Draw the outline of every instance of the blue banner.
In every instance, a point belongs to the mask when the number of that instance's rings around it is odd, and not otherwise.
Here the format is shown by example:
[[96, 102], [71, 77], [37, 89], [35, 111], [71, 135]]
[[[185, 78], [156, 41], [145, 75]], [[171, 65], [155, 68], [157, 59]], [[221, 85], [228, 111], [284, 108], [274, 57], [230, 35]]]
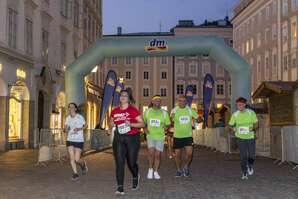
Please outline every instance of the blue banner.
[[117, 80], [117, 76], [115, 72], [112, 70], [110, 70], [107, 75], [104, 87], [104, 90], [103, 99], [100, 111], [100, 118], [99, 127], [101, 127], [102, 129], [103, 122], [108, 111], [111, 105], [114, 92], [115, 92]]
[[205, 127], [208, 127], [208, 116], [210, 111], [211, 105], [213, 98], [214, 80], [211, 74], [206, 74], [205, 79], [204, 77], [203, 92], [203, 99], [204, 117], [204, 121]]
[[186, 96], [186, 100], [189, 107], [191, 107], [191, 106], [193, 99], [194, 89], [192, 85], [188, 85], [186, 88], [185, 94]]
[[119, 106], [120, 102], [120, 94], [121, 90], [125, 89], [124, 88], [124, 84], [119, 80], [118, 79], [117, 84], [113, 97], [112, 107], [116, 107]]

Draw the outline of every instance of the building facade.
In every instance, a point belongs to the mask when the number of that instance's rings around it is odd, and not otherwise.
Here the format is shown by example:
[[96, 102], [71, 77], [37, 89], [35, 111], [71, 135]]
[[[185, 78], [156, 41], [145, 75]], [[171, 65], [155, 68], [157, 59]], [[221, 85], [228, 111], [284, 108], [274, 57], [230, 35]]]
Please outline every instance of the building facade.
[[[0, 7], [0, 97], [0, 150], [35, 147], [39, 140], [39, 130], [45, 128], [62, 128], [66, 112], [64, 85], [64, 72], [67, 66], [75, 60], [84, 50], [86, 46], [90, 45], [95, 39], [101, 35], [101, 0], [88, 1], [88, 6], [84, 0], [0, 0]], [[96, 85], [98, 83], [94, 74], [90, 82]], [[88, 36], [88, 45], [85, 44], [85, 37], [86, 31]], [[92, 10], [87, 9], [87, 14], [84, 9], [89, 6]], [[83, 26], [86, 22], [87, 26]]]
[[[204, 78], [207, 73], [211, 74], [214, 78], [215, 82], [214, 97], [214, 105], [230, 104], [231, 89], [229, 73], [207, 55], [195, 55], [193, 56], [167, 57], [126, 57], [122, 58], [118, 57], [107, 58], [103, 64], [104, 72], [105, 76], [109, 70], [114, 70], [119, 77], [123, 77], [125, 86], [132, 88], [134, 97], [136, 98], [136, 106], [142, 111], [147, 109], [153, 95], [158, 94], [162, 96], [162, 107], [170, 111], [175, 105], [177, 96], [181, 94], [185, 94], [186, 85], [193, 85], [194, 89], [194, 93], [193, 108], [200, 109], [203, 99], [203, 84]], [[233, 30], [231, 24], [227, 18], [225, 19], [212, 22], [205, 22], [204, 24], [197, 26], [191, 21], [179, 21], [179, 24], [169, 32], [157, 33], [140, 33], [122, 34], [120, 30], [117, 35], [108, 35], [103, 37], [115, 38], [132, 37], [144, 37], [148, 36], [152, 37], [156, 36], [173, 37], [178, 37], [194, 35], [216, 35], [224, 39], [228, 45], [232, 45]]]
[[[131, 88], [133, 92], [133, 95], [136, 101], [136, 106], [142, 111], [147, 109], [151, 101], [151, 97], [156, 94], [161, 95], [162, 99], [162, 107], [167, 110], [171, 110], [173, 106], [173, 92], [172, 88], [173, 66], [173, 57], [113, 57], [105, 59], [103, 66], [103, 72], [106, 77], [109, 70], [114, 70], [119, 78], [123, 78], [124, 82], [126, 88]], [[113, 38], [138, 37], [152, 37], [156, 36], [173, 37], [173, 33], [169, 33], [143, 33], [123, 34], [104, 36], [105, 37]]]
[[232, 21], [234, 29], [233, 37], [235, 50], [251, 64], [252, 68], [252, 91], [256, 90], [262, 81], [274, 81], [278, 80], [285, 81], [296, 81], [298, 76], [297, 53], [297, 40], [298, 0], [242, 0], [234, 7], [234, 17]]
[[[195, 55], [191, 56], [183, 56], [175, 57], [175, 68], [174, 77], [175, 81], [174, 88], [174, 98], [177, 99], [177, 95], [184, 94], [185, 90], [188, 85], [193, 85], [194, 93], [193, 108], [201, 108], [203, 101], [203, 88], [204, 78], [207, 73], [211, 74], [213, 77], [215, 82], [214, 95], [214, 105], [220, 106], [225, 104], [228, 105], [230, 104], [231, 91], [231, 86], [230, 77], [227, 71], [221, 66], [213, 59], [207, 55]], [[224, 18], [226, 19], [210, 22], [206, 21], [200, 25], [196, 25], [190, 20], [181, 20], [177, 26], [172, 29], [174, 33], [175, 37], [187, 36], [202, 35], [215, 35], [223, 39], [227, 44], [231, 46], [232, 44], [233, 31], [232, 26], [228, 18]]]

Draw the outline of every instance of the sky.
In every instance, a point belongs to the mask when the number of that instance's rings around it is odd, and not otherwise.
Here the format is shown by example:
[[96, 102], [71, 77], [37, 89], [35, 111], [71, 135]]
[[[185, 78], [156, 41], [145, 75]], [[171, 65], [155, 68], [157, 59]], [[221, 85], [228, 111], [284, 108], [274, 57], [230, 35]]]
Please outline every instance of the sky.
[[212, 20], [223, 19], [228, 13], [231, 17], [233, 6], [240, 0], [103, 0], [103, 34], [117, 34], [117, 26], [122, 26], [122, 33], [145, 32], [160, 32], [158, 31], [167, 32], [178, 23], [178, 20], [193, 20], [196, 25], [203, 23], [205, 19]]

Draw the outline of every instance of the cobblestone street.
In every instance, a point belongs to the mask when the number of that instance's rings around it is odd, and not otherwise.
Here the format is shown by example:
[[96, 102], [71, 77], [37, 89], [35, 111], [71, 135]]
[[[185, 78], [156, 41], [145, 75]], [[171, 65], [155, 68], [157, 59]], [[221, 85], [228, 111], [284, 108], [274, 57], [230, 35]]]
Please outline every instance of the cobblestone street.
[[[164, 153], [160, 172], [162, 179], [158, 181], [146, 179], [147, 166], [146, 155], [146, 151], [143, 149], [140, 154], [139, 164], [142, 178], [139, 191], [131, 191], [131, 176], [127, 169], [126, 174], [126, 182], [125, 187], [126, 195], [121, 198], [150, 199], [164, 199], [169, 198], [173, 199], [177, 198], [182, 199], [200, 198], [205, 199], [271, 199], [298, 199], [298, 170], [294, 171], [287, 165], [278, 166], [273, 164], [273, 160], [262, 158], [257, 159], [255, 170], [255, 175], [246, 181], [242, 181], [240, 172], [239, 159], [236, 155], [227, 155], [220, 153], [213, 152], [201, 147], [196, 147], [192, 169], [192, 177], [188, 178], [175, 178], [175, 166], [173, 160], [169, 160]], [[115, 188], [114, 165], [112, 154], [110, 150], [86, 156], [89, 169], [88, 175], [84, 176], [77, 182], [71, 181], [71, 171], [68, 163], [50, 163], [48, 167], [38, 167], [34, 166], [37, 155], [36, 151], [31, 151], [11, 151], [0, 155], [0, 199], [98, 199], [118, 198], [114, 194]]]

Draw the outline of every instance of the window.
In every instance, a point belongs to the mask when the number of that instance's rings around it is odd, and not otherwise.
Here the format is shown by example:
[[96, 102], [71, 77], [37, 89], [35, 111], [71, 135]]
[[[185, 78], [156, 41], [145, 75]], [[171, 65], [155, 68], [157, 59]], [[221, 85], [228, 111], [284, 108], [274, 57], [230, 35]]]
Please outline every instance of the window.
[[131, 57], [125, 57], [125, 64], [127, 65], [131, 65]]
[[292, 66], [291, 64], [292, 68], [298, 67], [297, 66], [297, 61], [295, 57], [293, 58], [292, 59]]
[[162, 71], [161, 75], [161, 79], [167, 79], [167, 72], [166, 71]]
[[49, 34], [47, 30], [43, 29], [42, 32], [42, 55], [43, 61], [47, 62], [48, 60], [48, 51], [49, 41], [48, 43], [49, 39]]
[[283, 60], [284, 70], [285, 71], [289, 70], [288, 69], [288, 56], [286, 56], [288, 55], [284, 56]]
[[8, 10], [8, 43], [10, 47], [15, 48], [16, 48], [16, 44], [17, 34], [16, 36], [17, 30], [17, 12], [14, 10], [10, 8]]
[[283, 0], [282, 3], [282, 12], [283, 16], [287, 16], [288, 14], [288, 0]]
[[66, 45], [65, 41], [61, 41], [61, 63], [62, 65], [66, 65]]
[[195, 63], [191, 63], [189, 66], [189, 75], [192, 76], [196, 76], [197, 74], [197, 65]]
[[257, 82], [258, 84], [260, 80], [261, 82], [261, 56], [258, 56], [257, 59], [257, 72], [256, 70], [257, 74]]
[[291, 4], [292, 10], [293, 11], [297, 10], [298, 6], [298, 0], [291, 0]]
[[74, 26], [78, 28], [79, 26], [80, 12], [79, 2], [78, 0], [74, 0], [74, 20], [73, 18], [74, 22]]
[[143, 95], [144, 97], [148, 97], [149, 95], [149, 88], [143, 88]]
[[162, 97], [166, 97], [167, 95], [167, 89], [165, 88], [161, 88], [161, 95]]
[[217, 64], [216, 65], [216, 76], [219, 77], [223, 77], [224, 75], [224, 68]]
[[61, 8], [60, 12], [62, 16], [68, 18], [69, 16], [69, 4], [70, 4], [69, 0], [61, 0]]
[[31, 55], [33, 52], [33, 24], [31, 20], [30, 19], [26, 19], [25, 33], [27, 34], [25, 34], [26, 40], [26, 53], [27, 53]]
[[267, 28], [265, 30], [265, 43], [268, 43], [270, 39], [270, 30], [271, 29]]
[[253, 51], [254, 45], [254, 39], [252, 37], [250, 40], [250, 45], [251, 51]]
[[270, 7], [268, 5], [266, 8], [266, 19], [267, 21], [270, 17]]
[[216, 90], [217, 89], [216, 91], [217, 95], [224, 95], [224, 85], [222, 84], [217, 84]]
[[261, 33], [258, 33], [257, 36], [257, 47], [260, 47], [261, 45], [261, 35], [262, 37]]
[[83, 30], [84, 36], [86, 39], [88, 34], [88, 32], [87, 28], [88, 29], [87, 25], [88, 27], [88, 20], [87, 7], [84, 7], [83, 10], [83, 18], [84, 16], [83, 22], [83, 26], [84, 32]]
[[248, 55], [250, 48], [249, 44], [250, 45], [249, 39], [246, 43], [246, 52]]
[[231, 83], [229, 83], [229, 96], [231, 96], [232, 92]]
[[273, 62], [272, 75], [275, 81], [276, 79], [277, 81], [277, 56], [276, 52], [274, 53], [273, 54]]
[[117, 57], [112, 57], [111, 61], [112, 63], [112, 65], [116, 65], [118, 62], [118, 61]]
[[145, 64], [143, 65], [148, 65], [149, 63], [149, 58], [148, 57], [144, 57], [143, 63]]
[[177, 76], [184, 76], [184, 72], [185, 74], [184, 69], [184, 63], [181, 62], [177, 64], [177, 71], [176, 72]]
[[272, 10], [272, 14], [275, 16], [277, 13], [277, 3], [275, 0], [273, 3]]
[[182, 84], [177, 84], [177, 90], [176, 91], [177, 95], [181, 95], [184, 94], [184, 85]]
[[265, 52], [265, 80], [269, 80], [270, 79], [269, 70], [269, 66], [270, 68], [269, 63], [269, 53], [267, 52]]
[[168, 61], [168, 57], [162, 57], [161, 60], [161, 64], [165, 65], [165, 63], [166, 65]]
[[131, 71], [126, 71], [125, 76], [127, 80], [130, 80], [131, 78]]
[[283, 43], [286, 43], [288, 40], [288, 28], [287, 23], [284, 23], [282, 27], [282, 37]]
[[203, 62], [202, 65], [202, 74], [204, 78], [206, 74], [211, 73], [211, 66], [210, 62]]
[[191, 85], [193, 88], [193, 95], [197, 95], [197, 85], [195, 84], [191, 84]]
[[277, 26], [278, 25], [274, 24], [272, 26], [272, 40], [276, 40], [277, 38]]
[[148, 71], [144, 71], [144, 80], [149, 80], [149, 72]]
[[294, 43], [297, 38], [297, 22], [295, 21], [294, 20], [291, 24], [291, 33], [292, 41], [294, 41]]

